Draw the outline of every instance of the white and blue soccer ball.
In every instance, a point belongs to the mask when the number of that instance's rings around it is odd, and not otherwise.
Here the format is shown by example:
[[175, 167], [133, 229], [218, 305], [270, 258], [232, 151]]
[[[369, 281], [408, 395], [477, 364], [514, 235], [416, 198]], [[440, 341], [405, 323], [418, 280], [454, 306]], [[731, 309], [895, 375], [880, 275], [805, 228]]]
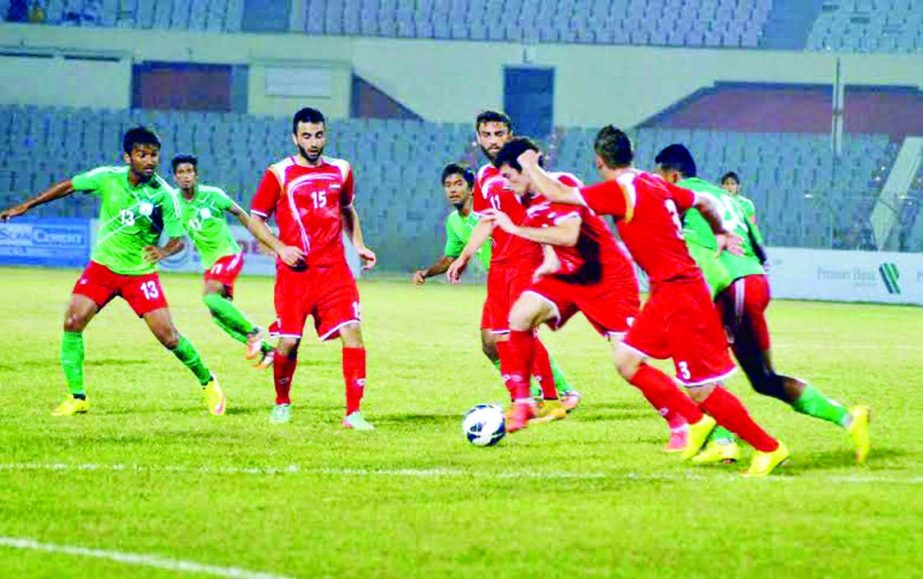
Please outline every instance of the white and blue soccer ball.
[[472, 445], [484, 447], [497, 444], [506, 434], [505, 423], [505, 415], [502, 407], [496, 404], [479, 404], [465, 414], [463, 422], [463, 431], [467, 439]]

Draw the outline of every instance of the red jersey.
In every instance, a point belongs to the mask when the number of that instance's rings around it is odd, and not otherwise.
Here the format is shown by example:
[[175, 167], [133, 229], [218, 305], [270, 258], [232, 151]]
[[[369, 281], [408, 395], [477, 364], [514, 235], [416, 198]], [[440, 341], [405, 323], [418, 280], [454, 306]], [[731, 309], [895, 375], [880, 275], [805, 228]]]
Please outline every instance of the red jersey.
[[578, 189], [584, 204], [597, 213], [613, 215], [617, 220], [617, 227], [623, 241], [636, 262], [647, 274], [652, 285], [675, 281], [703, 281], [700, 269], [689, 254], [684, 240], [681, 214], [696, 204], [696, 193], [676, 186], [655, 175], [637, 170], [621, 174], [617, 179]]
[[[544, 201], [540, 196], [521, 197], [514, 193], [496, 167], [488, 164], [482, 167], [477, 173], [473, 197], [473, 213], [480, 214], [491, 207], [506, 214], [515, 225], [522, 225], [526, 218], [526, 210], [528, 206]], [[499, 228], [493, 228], [492, 233], [492, 244], [491, 265], [513, 263], [519, 264], [526, 263], [530, 266], [535, 266], [542, 261], [542, 250], [538, 244], [507, 233]], [[584, 184], [573, 175], [566, 173], [551, 173], [558, 181], [572, 187], [579, 187]]]
[[638, 288], [632, 265], [629, 259], [618, 245], [611, 231], [605, 222], [589, 208], [579, 206], [544, 202], [528, 208], [525, 226], [538, 228], [558, 225], [568, 219], [581, 218], [580, 229], [576, 245], [572, 247], [551, 245], [561, 264], [561, 269], [555, 276], [569, 282], [583, 285], [597, 283], [603, 278], [603, 274], [625, 280], [631, 287]]
[[296, 164], [294, 157], [289, 157], [270, 166], [265, 173], [251, 204], [251, 212], [266, 219], [274, 214], [279, 227], [279, 237], [285, 244], [301, 248], [305, 252], [307, 266], [328, 266], [344, 262], [345, 258], [342, 236], [342, 209], [352, 205], [354, 197], [354, 182], [352, 169], [348, 161], [323, 156], [318, 167], [307, 167]]

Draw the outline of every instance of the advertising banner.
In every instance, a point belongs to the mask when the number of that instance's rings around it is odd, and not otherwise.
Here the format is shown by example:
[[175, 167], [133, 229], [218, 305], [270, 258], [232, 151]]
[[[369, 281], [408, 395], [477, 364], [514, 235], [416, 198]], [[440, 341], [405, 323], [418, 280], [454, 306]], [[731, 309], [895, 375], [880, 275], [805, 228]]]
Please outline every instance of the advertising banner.
[[14, 265], [66, 267], [83, 267], [89, 258], [91, 243], [90, 222], [85, 219], [71, 218], [37, 219], [23, 218], [0, 224], [0, 265]]

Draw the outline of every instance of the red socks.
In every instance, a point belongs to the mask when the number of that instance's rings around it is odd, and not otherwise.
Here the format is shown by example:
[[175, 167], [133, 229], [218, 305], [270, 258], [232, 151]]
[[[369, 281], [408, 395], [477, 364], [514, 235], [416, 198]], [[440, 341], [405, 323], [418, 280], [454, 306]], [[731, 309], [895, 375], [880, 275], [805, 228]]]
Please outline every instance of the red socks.
[[[533, 355], [531, 367], [532, 372], [539, 384], [542, 391], [543, 399], [548, 400], [558, 399], [558, 395], [549, 357], [547, 350], [539, 339], [533, 333]], [[511, 332], [511, 341], [513, 334], [522, 333], [526, 332]]]
[[702, 419], [702, 412], [688, 396], [681, 392], [675, 382], [664, 373], [646, 364], [642, 363], [630, 381], [632, 385], [638, 388], [642, 394], [661, 416], [668, 419], [678, 415], [691, 425]]
[[343, 347], [342, 352], [342, 370], [345, 384], [346, 400], [346, 414], [347, 416], [360, 409], [360, 402], [363, 396], [366, 378], [366, 350], [363, 348]]
[[745, 407], [738, 398], [721, 386], [716, 386], [713, 392], [698, 406], [704, 411], [713, 417], [719, 424], [737, 435], [757, 450], [763, 452], [772, 452], [778, 448], [779, 442], [763, 430], [751, 417]]
[[274, 358], [273, 367], [274, 384], [276, 392], [276, 404], [290, 404], [290, 393], [292, 380], [297, 364], [297, 353], [289, 357], [277, 354]]
[[[529, 385], [530, 379], [530, 370], [535, 352], [535, 337], [531, 331], [524, 332], [512, 331], [508, 341], [497, 343], [499, 355], [500, 354], [501, 372], [505, 384], [513, 401], [531, 399], [531, 394]], [[545, 354], [547, 361], [547, 352]]]

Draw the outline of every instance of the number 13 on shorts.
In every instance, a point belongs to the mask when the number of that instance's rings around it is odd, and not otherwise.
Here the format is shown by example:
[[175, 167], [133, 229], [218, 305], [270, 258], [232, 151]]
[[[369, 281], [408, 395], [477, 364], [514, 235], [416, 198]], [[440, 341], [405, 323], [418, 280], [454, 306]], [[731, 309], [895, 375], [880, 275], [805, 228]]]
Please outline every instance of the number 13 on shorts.
[[146, 299], [150, 300], [157, 299], [160, 295], [159, 289], [156, 282], [152, 280], [148, 280], [150, 281], [145, 281], [140, 284], [140, 289], [144, 295]]

